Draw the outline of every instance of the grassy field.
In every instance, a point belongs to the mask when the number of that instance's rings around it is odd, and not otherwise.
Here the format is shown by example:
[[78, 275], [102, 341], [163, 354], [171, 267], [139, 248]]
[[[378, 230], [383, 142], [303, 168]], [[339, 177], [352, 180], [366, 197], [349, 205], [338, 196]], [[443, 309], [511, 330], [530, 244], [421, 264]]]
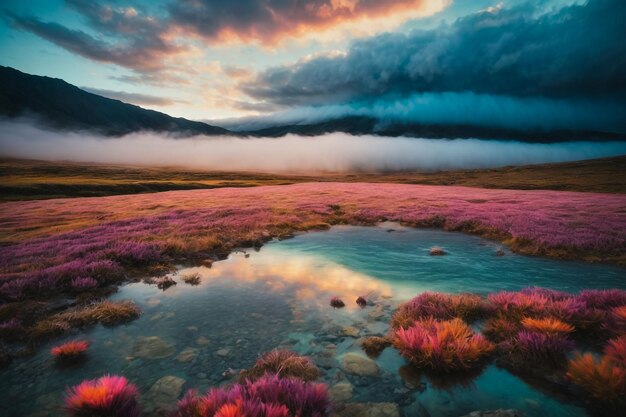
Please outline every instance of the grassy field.
[[0, 200], [4, 201], [115, 195], [177, 190], [203, 189], [229, 187], [247, 187], [263, 185], [280, 185], [307, 182], [360, 182], [447, 185], [456, 185], [487, 188], [532, 190], [536, 189], [612, 193], [626, 193], [626, 156], [574, 162], [489, 169], [437, 172], [365, 173], [330, 173], [311, 175], [297, 175], [239, 172], [223, 172], [194, 170], [172, 167], [144, 167], [10, 159], [6, 158], [0, 159]]

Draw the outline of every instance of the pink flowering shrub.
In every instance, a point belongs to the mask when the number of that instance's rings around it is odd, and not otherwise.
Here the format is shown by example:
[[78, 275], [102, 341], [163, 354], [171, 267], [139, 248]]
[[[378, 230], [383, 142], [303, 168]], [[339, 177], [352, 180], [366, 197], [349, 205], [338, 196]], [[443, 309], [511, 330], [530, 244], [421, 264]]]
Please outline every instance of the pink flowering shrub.
[[119, 376], [111, 376], [107, 375], [95, 380], [88, 380], [84, 381], [78, 385], [68, 389], [65, 402], [65, 409], [68, 414], [73, 417], [93, 417], [97, 416], [108, 417], [139, 417], [140, 413], [138, 402], [139, 393], [135, 385], [129, 383], [126, 378]]
[[516, 337], [503, 343], [501, 347], [511, 358], [515, 366], [526, 366], [531, 363], [542, 365], [558, 365], [563, 362], [568, 352], [574, 349], [575, 345], [573, 341], [563, 334], [521, 330]]
[[124, 275], [123, 270], [118, 263], [110, 260], [95, 260], [91, 261], [79, 260], [73, 260], [68, 262], [24, 274], [20, 277], [6, 282], [0, 286], [0, 295], [12, 300], [18, 300], [33, 295], [39, 295], [68, 288], [74, 289], [73, 284], [75, 280], [84, 277], [90, 277], [98, 283], [110, 283], [122, 280]]
[[617, 289], [608, 289], [604, 290], [587, 290], [581, 291], [577, 298], [585, 303], [590, 308], [594, 308], [605, 309], [622, 306], [626, 306], [626, 291]]
[[282, 378], [297, 378], [306, 381], [315, 381], [320, 375], [319, 370], [311, 360], [307, 357], [299, 355], [292, 351], [284, 349], [275, 349], [260, 356], [251, 368], [240, 372], [239, 378], [242, 382], [247, 379], [253, 381], [267, 374], [277, 375]]
[[56, 346], [51, 349], [51, 353], [54, 358], [58, 360], [72, 360], [84, 355], [89, 347], [89, 342], [84, 340], [73, 341], [67, 342], [61, 345]]
[[326, 417], [330, 415], [330, 402], [326, 386], [319, 383], [305, 382], [299, 379], [281, 378], [275, 375], [266, 375], [253, 382], [249, 380], [226, 388], [216, 388], [209, 390], [207, 394], [199, 397], [195, 391], [189, 391], [179, 402], [173, 417], [245, 417], [249, 416], [260, 417]]
[[10, 319], [0, 322], [0, 338], [9, 340], [18, 338], [22, 335], [24, 331], [24, 327], [22, 325], [21, 321], [14, 317]]
[[496, 293], [492, 293], [488, 295], [487, 299], [490, 309], [495, 313], [520, 320], [524, 317], [530, 317], [543, 315], [551, 299], [540, 293], [529, 293], [519, 292], [503, 291]]
[[469, 369], [480, 365], [481, 361], [494, 350], [494, 345], [479, 334], [475, 334], [463, 321], [457, 318], [452, 320], [441, 321], [431, 318], [415, 322], [406, 329], [400, 327], [393, 333], [392, 340], [393, 346], [399, 350], [401, 355], [418, 367], [432, 369], [447, 372], [451, 371]]
[[98, 282], [93, 278], [89, 277], [76, 277], [78, 278], [74, 278], [71, 282], [71, 287], [76, 290], [81, 290], [90, 289], [94, 288], [98, 286]]
[[457, 317], [470, 322], [479, 318], [485, 314], [485, 305], [483, 299], [479, 295], [465, 293], [456, 295], [443, 293], [427, 292], [423, 292], [406, 303], [402, 304], [394, 314], [391, 324], [392, 328], [402, 327], [406, 328], [416, 321], [430, 317], [443, 320], [451, 319]]
[[587, 353], [583, 355], [577, 355], [569, 361], [566, 375], [567, 379], [584, 391], [589, 396], [591, 400], [598, 402], [606, 407], [610, 407], [614, 413], [617, 408], [626, 405], [626, 368], [612, 361], [610, 357], [606, 355], [598, 359], [594, 358], [593, 354]]
[[[622, 211], [626, 197], [621, 195], [547, 191], [497, 190], [460, 187], [395, 184], [375, 184], [310, 183], [285, 186], [184, 191], [91, 198], [13, 202], [1, 204], [0, 245], [0, 296], [10, 301], [67, 289], [76, 277], [92, 277], [101, 285], [122, 280], [125, 268], [141, 267], [168, 261], [170, 257], [191, 256], [199, 252], [228, 253], [233, 247], [258, 245], [272, 237], [289, 235], [293, 231], [327, 227], [329, 223], [372, 224], [384, 219], [420, 226], [434, 226], [485, 234], [505, 241], [515, 250], [526, 253], [554, 255], [560, 257], [596, 257], [623, 261], [626, 254], [626, 237]], [[590, 306], [597, 305], [596, 294], [585, 297]], [[477, 199], [485, 202], [475, 205]]]
[[611, 310], [610, 321], [609, 327], [616, 333], [622, 335], [626, 335], [626, 305], [616, 307]]
[[521, 324], [515, 320], [500, 316], [496, 316], [487, 320], [483, 326], [482, 333], [494, 342], [501, 342], [516, 336], [521, 329]]
[[614, 363], [618, 364], [626, 369], [626, 335], [623, 335], [615, 339], [610, 340], [607, 344], [604, 350], [605, 355]]

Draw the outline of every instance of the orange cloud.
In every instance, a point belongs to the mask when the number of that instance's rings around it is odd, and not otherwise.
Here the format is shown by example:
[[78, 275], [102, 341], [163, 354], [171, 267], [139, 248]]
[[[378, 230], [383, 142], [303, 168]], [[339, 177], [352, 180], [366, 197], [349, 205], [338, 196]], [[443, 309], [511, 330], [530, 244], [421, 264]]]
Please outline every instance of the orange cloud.
[[452, 0], [318, 0], [307, 2], [292, 0], [278, 3], [267, 0], [242, 0], [235, 2], [228, 0], [185, 0], [173, 4], [170, 10], [170, 22], [179, 32], [196, 35], [212, 43], [219, 42], [256, 42], [266, 45], [274, 45], [286, 38], [321, 38], [336, 35], [341, 32], [362, 35], [388, 30], [407, 20], [431, 15], [444, 9]]

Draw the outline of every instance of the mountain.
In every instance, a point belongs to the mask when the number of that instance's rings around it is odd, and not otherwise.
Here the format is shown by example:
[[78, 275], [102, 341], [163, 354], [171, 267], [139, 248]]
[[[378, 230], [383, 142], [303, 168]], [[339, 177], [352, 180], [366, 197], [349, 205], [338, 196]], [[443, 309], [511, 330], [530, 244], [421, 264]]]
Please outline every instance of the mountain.
[[27, 74], [11, 68], [0, 66], [0, 116], [11, 118], [23, 116], [34, 116], [52, 127], [64, 129], [78, 129], [93, 130], [108, 136], [118, 136], [142, 130], [177, 133], [183, 135], [203, 134], [208, 135], [218, 135], [231, 134], [228, 130], [201, 122], [172, 117], [166, 114], [90, 93], [59, 79]]
[[376, 118], [364, 116], [346, 116], [309, 124], [299, 123], [270, 125], [266, 127], [234, 132], [202, 122], [172, 117], [166, 114], [90, 93], [59, 79], [26, 74], [12, 68], [0, 66], [0, 116], [11, 118], [23, 116], [33, 116], [55, 128], [92, 130], [108, 136], [118, 136], [143, 130], [174, 133], [182, 136], [198, 134], [211, 135], [230, 135], [260, 137], [278, 137], [290, 134], [313, 136], [335, 132], [342, 132], [355, 135], [374, 135], [396, 137], [505, 139], [533, 142], [556, 142], [578, 140], [591, 141], [624, 140], [625, 135], [608, 132], [567, 130], [551, 131], [524, 131], [465, 125], [437, 125], [382, 122]]
[[534, 131], [524, 131], [465, 125], [412, 124], [408, 123], [382, 123], [375, 118], [364, 116], [348, 116], [309, 124], [295, 124], [279, 125], [243, 131], [237, 130], [236, 133], [248, 136], [263, 137], [279, 137], [288, 134], [296, 134], [306, 136], [313, 136], [335, 132], [342, 132], [354, 135], [375, 135], [391, 137], [442, 138], [467, 138], [516, 140], [527, 142], [547, 143], [569, 141], [601, 141], [624, 140], [625, 135], [609, 132], [572, 130]]

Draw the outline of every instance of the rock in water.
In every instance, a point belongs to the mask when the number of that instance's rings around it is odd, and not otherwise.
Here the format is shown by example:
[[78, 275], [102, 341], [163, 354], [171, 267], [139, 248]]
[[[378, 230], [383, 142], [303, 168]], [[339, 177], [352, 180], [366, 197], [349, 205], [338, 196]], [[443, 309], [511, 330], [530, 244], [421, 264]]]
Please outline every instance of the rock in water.
[[142, 402], [145, 404], [143, 408], [146, 416], [166, 416], [176, 402], [182, 391], [185, 380], [175, 376], [169, 375], [161, 378], [153, 384], [149, 391], [145, 395]]
[[343, 327], [342, 331], [343, 335], [356, 338], [359, 336], [360, 332], [361, 331], [357, 328], [353, 326], [345, 326], [347, 327]]
[[226, 348], [223, 348], [216, 351], [216, 355], [220, 356], [221, 357], [225, 357], [229, 356], [230, 353], [230, 349]]
[[379, 372], [379, 368], [377, 364], [372, 360], [368, 358], [353, 352], [351, 352], [344, 355], [341, 360], [341, 369], [347, 373], [362, 376], [376, 376]]
[[330, 396], [332, 401], [338, 403], [342, 403], [347, 401], [351, 399], [353, 394], [353, 386], [348, 382], [339, 382], [331, 387], [329, 391]]
[[179, 354], [176, 358], [179, 362], [184, 363], [192, 361], [197, 355], [198, 354], [198, 350], [194, 348], [188, 347], [179, 353]]
[[175, 350], [173, 345], [156, 336], [151, 336], [147, 337], [139, 337], [134, 344], [133, 353], [134, 356], [145, 359], [161, 359], [169, 356], [173, 354]]

